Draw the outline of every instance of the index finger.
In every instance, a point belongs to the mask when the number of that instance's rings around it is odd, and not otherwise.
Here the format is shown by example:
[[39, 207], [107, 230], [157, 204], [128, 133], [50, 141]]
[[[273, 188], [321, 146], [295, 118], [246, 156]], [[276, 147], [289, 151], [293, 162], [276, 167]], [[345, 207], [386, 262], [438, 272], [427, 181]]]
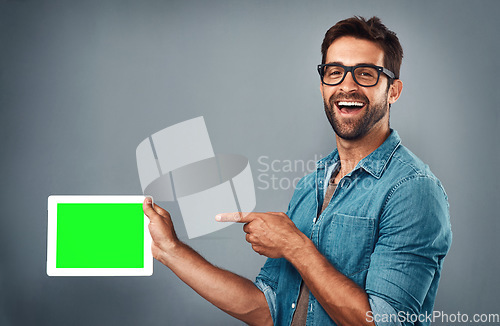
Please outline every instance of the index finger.
[[217, 222], [229, 222], [246, 223], [251, 222], [254, 218], [252, 212], [235, 212], [231, 213], [225, 213], [217, 214], [215, 218]]

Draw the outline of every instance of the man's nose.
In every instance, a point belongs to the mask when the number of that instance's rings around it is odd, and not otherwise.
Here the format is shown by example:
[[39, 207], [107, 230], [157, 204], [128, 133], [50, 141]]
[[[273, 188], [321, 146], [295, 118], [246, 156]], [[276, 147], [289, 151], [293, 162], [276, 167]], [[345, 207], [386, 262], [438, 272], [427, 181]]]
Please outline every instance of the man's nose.
[[344, 79], [340, 85], [340, 90], [347, 92], [351, 91], [356, 90], [360, 87], [359, 86], [354, 80], [354, 78], [352, 72], [353, 71], [347, 71]]

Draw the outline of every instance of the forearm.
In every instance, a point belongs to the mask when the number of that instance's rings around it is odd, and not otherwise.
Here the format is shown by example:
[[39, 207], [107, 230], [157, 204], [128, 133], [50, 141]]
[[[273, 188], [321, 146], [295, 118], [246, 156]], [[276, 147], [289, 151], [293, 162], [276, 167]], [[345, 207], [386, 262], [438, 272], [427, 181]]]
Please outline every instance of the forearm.
[[295, 226], [286, 214], [280, 212], [270, 213], [232, 213], [220, 214], [215, 218], [220, 221], [245, 223], [243, 230], [247, 233], [246, 240], [252, 244], [253, 250], [270, 258], [285, 258], [293, 265], [301, 275], [306, 284], [320, 304], [334, 321], [339, 325], [375, 325], [366, 321], [366, 313], [371, 310], [366, 292], [338, 271], [330, 263], [316, 248], [311, 240]]
[[254, 325], [264, 325], [272, 323], [270, 312], [264, 294], [249, 280], [227, 271], [218, 268], [212, 265], [191, 248], [183, 243], [177, 238], [170, 215], [166, 210], [152, 203], [152, 199], [148, 197], [144, 200], [143, 210], [150, 220], [149, 229], [153, 241], [151, 249], [154, 257], [168, 267], [183, 281], [210, 302], [224, 311], [245, 322]]
[[251, 325], [272, 325], [271, 317], [267, 303], [264, 294], [249, 280], [233, 273], [219, 268], [211, 264], [195, 251], [184, 243], [180, 242], [175, 247], [166, 252], [162, 252], [158, 260], [168, 267], [183, 281], [204, 298], [222, 310], [235, 317]]
[[329, 315], [338, 325], [375, 325], [366, 321], [366, 313], [371, 310], [366, 292], [355, 283], [337, 270], [316, 248], [313, 243], [308, 240], [307, 244], [286, 257], [294, 266], [301, 275], [305, 283], [314, 296]]

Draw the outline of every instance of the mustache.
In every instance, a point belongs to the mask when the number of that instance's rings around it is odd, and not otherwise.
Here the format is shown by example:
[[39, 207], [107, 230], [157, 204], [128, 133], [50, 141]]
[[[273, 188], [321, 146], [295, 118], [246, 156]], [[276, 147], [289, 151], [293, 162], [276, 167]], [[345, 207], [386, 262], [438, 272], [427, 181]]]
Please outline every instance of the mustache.
[[335, 102], [339, 101], [348, 100], [357, 100], [363, 102], [367, 104], [371, 104], [368, 98], [364, 95], [357, 93], [351, 93], [347, 94], [343, 92], [339, 92], [339, 93], [332, 94], [332, 95], [329, 100], [329, 104], [333, 106]]

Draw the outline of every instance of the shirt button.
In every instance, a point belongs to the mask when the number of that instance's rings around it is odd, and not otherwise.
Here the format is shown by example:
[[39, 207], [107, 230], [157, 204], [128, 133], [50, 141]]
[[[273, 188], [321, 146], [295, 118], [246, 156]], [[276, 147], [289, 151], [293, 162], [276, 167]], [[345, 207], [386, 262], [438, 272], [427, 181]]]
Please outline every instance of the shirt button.
[[291, 307], [293, 308], [291, 309], [295, 309], [295, 303], [292, 303]]
[[316, 223], [317, 219], [318, 218], [314, 218], [313, 221], [313, 223]]

